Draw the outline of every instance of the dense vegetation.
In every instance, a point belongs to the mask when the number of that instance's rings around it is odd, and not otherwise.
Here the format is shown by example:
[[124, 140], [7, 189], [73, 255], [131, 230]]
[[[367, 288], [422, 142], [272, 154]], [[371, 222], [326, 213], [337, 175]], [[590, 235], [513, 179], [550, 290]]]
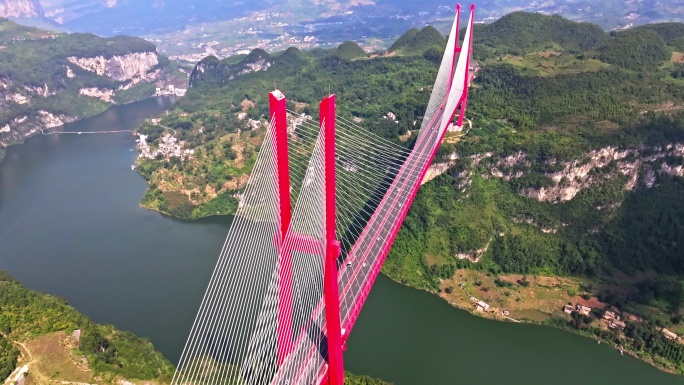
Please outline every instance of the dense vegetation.
[[[478, 268], [494, 275], [505, 273], [584, 276], [600, 281], [612, 276], [616, 268], [630, 274], [656, 271], [659, 278], [638, 281], [626, 290], [594, 291], [602, 300], [666, 326], [680, 328], [682, 319], [656, 316], [660, 314], [678, 314], [684, 301], [682, 248], [684, 231], [681, 222], [684, 186], [680, 178], [655, 172], [651, 188], [644, 188], [644, 168], [638, 172], [636, 190], [626, 191], [627, 177], [618, 170], [618, 162], [609, 162], [590, 171], [588, 187], [572, 180], [553, 181], [548, 176], [569, 167], [574, 169], [595, 161], [586, 157], [589, 151], [610, 146], [634, 151], [624, 160], [628, 162], [661, 155], [652, 167], [677, 167], [682, 164], [682, 155], [662, 157], [665, 146], [684, 141], [684, 115], [679, 111], [684, 105], [683, 85], [677, 79], [679, 64], [669, 59], [675, 47], [664, 42], [676, 42], [682, 28], [681, 24], [662, 24], [637, 33], [638, 29], [605, 37], [603, 44], [583, 53], [556, 46], [560, 53], [532, 52], [520, 59], [508, 55], [487, 57], [492, 47], [486, 47], [481, 57], [484, 65], [471, 92], [471, 114], [475, 127], [457, 146], [461, 158], [448, 172], [421, 188], [383, 268], [393, 278], [410, 285], [436, 291], [442, 278], [450, 278], [458, 267]], [[640, 332], [632, 336], [633, 348], [675, 363], [677, 368], [681, 362], [680, 351], [664, 344], [662, 334], [637, 323]], [[580, 191], [572, 200], [543, 202], [525, 196], [524, 191], [562, 187], [576, 182]], [[516, 45], [544, 49], [533, 36], [521, 23], [519, 33], [505, 38], [520, 40]], [[456, 254], [481, 250], [478, 263], [456, 258]], [[582, 67], [596, 57], [614, 65]], [[506, 155], [517, 155], [524, 160], [506, 164]], [[568, 72], [566, 56], [576, 63], [575, 70]], [[507, 178], [493, 177], [492, 168], [501, 171]], [[483, 41], [476, 38], [476, 54]], [[481, 158], [485, 152], [493, 156]]]
[[362, 375], [355, 375], [345, 371], [345, 376], [344, 383], [347, 385], [390, 385], [390, 384], [381, 380], [373, 378], [368, 376]]
[[111, 326], [95, 324], [79, 313], [62, 299], [50, 295], [36, 293], [25, 288], [4, 272], [0, 272], [0, 332], [3, 337], [0, 340], [0, 375], [12, 370], [16, 362], [18, 352], [12, 341], [22, 342], [41, 335], [59, 331], [70, 333], [77, 329], [81, 329], [80, 352], [87, 357], [91, 368], [97, 375], [110, 374], [118, 375], [129, 379], [169, 381], [174, 367], [156, 351], [150, 341], [139, 338], [128, 332], [121, 332]]
[[4, 337], [0, 335], [0, 378], [6, 379], [11, 374], [15, 367], [19, 356], [19, 351], [17, 347]]
[[477, 57], [482, 58], [504, 54], [521, 55], [546, 49], [561, 49], [566, 50], [570, 53], [577, 53], [599, 47], [609, 39], [608, 35], [597, 25], [573, 22], [560, 16], [545, 16], [541, 14], [533, 14], [521, 12], [514, 12], [502, 17], [494, 23], [482, 26], [477, 26], [473, 33], [476, 44], [481, 45], [473, 52]]
[[644, 29], [619, 33], [609, 42], [600, 48], [599, 58], [603, 61], [640, 72], [651, 72], [652, 69], [658, 67], [671, 57], [672, 50], [666, 44], [659, 34], [652, 30]]
[[[144, 124], [140, 131], [149, 136], [149, 141], [158, 143], [164, 132], [173, 133], [189, 147], [195, 149], [192, 159], [181, 162], [176, 158], [169, 161], [142, 161], [138, 169], [150, 182], [150, 190], [143, 201], [144, 205], [176, 216], [193, 218], [220, 213], [233, 213], [238, 204], [233, 196], [245, 183], [244, 176], [250, 172], [265, 129], [251, 130], [247, 125], [247, 119], [261, 119], [268, 114], [267, 97], [275, 82], [278, 88], [286, 91], [290, 109], [316, 115], [319, 98], [330, 90], [338, 95], [338, 112], [350, 121], [353, 116], [364, 119], [364, 125], [372, 128], [377, 134], [395, 141], [413, 127], [429, 97], [427, 88], [437, 72], [434, 63], [421, 55], [349, 60], [340, 57], [337, 49], [319, 56], [291, 48], [282, 53], [272, 55], [257, 49], [237, 63], [209, 57], [200, 62], [191, 76], [192, 87], [171, 113], [163, 117], [160, 124]], [[255, 63], [268, 69], [243, 74]], [[392, 111], [397, 117], [398, 123], [382, 117]], [[236, 116], [243, 111], [247, 115], [242, 121]]]
[[575, 312], [569, 320], [557, 318], [548, 320], [546, 324], [589, 335], [612, 344], [617, 347], [633, 352], [643, 358], [681, 374], [684, 361], [684, 345], [676, 341], [671, 340], [665, 337], [661, 330], [662, 327], [650, 322], [626, 322], [624, 333], [614, 329], [610, 330], [590, 325], [594, 316], [601, 317], [604, 312], [599, 310], [588, 317]]

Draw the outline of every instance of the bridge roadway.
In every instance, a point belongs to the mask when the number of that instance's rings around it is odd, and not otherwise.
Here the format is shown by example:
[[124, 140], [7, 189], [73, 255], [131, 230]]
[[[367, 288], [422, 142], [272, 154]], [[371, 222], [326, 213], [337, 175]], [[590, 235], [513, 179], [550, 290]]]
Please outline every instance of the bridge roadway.
[[[440, 138], [438, 125], [441, 120], [442, 110], [434, 115], [432, 123], [417, 140], [413, 150], [403, 165], [349, 254], [348, 260], [341, 266], [338, 280], [341, 300], [340, 306], [342, 327], [346, 330], [344, 334], [348, 335], [375, 280], [384, 260], [415, 195]], [[322, 300], [315, 310], [305, 332], [299, 335], [292, 351], [281, 367], [271, 383], [280, 385], [319, 384], [327, 377], [326, 362], [327, 340], [320, 336], [326, 333], [324, 306]], [[347, 266], [347, 261], [351, 261], [351, 266]], [[320, 346], [316, 346], [320, 339]]]

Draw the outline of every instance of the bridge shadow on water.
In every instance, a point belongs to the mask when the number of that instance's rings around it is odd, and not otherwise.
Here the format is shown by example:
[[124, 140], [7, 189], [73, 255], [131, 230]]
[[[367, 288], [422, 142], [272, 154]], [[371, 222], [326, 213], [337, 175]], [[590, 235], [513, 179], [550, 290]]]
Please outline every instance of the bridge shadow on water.
[[305, 331], [310, 340], [315, 344], [319, 354], [323, 357], [326, 362], [328, 362], [328, 340], [326, 335], [322, 331], [320, 327], [314, 322], [310, 322], [305, 326]]

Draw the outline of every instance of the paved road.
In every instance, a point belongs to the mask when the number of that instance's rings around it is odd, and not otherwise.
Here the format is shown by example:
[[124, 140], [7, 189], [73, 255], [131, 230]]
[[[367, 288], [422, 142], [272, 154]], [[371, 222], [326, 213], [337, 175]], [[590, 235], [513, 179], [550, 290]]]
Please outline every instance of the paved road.
[[[425, 130], [418, 139], [414, 148], [378, 206], [350, 253], [351, 266], [343, 265], [340, 270], [339, 283], [342, 327], [349, 333], [373, 284], [388, 251], [412, 201], [425, 169], [429, 166], [430, 157], [437, 144], [439, 132], [438, 125], [441, 120], [441, 113], [437, 113], [434, 125]], [[301, 333], [293, 351], [279, 371], [271, 384], [293, 385], [298, 384], [318, 384], [326, 374], [326, 351], [325, 340], [320, 338], [320, 333], [326, 333], [324, 307], [319, 305], [313, 315], [313, 321], [307, 328], [307, 333]], [[319, 340], [323, 341], [320, 347], [316, 345]]]

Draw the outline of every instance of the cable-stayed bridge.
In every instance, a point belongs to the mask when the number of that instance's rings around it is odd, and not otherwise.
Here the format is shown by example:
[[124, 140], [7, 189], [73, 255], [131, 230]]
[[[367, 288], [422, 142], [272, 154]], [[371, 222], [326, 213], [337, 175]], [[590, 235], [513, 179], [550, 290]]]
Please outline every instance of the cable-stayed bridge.
[[184, 349], [172, 385], [235, 384], [343, 384], [343, 353], [347, 339], [432, 160], [449, 126], [458, 112], [456, 125], [461, 126], [467, 102], [474, 9], [472, 5], [461, 48], [458, 44], [460, 9], [457, 5], [456, 14], [430, 99], [414, 146], [410, 150], [372, 134], [361, 127], [335, 115], [335, 94], [324, 98], [320, 104], [319, 123], [286, 109], [286, 97], [278, 89], [270, 94], [270, 125], [244, 192], [240, 196], [238, 208]]

